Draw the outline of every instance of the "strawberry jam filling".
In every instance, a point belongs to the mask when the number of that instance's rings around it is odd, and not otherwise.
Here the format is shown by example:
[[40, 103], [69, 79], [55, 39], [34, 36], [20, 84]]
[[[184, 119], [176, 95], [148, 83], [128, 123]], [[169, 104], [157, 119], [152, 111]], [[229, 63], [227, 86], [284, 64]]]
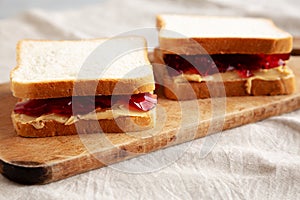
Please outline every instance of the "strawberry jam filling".
[[50, 114], [52, 113], [65, 116], [69, 116], [79, 114], [86, 114], [95, 110], [96, 109], [110, 109], [113, 104], [117, 103], [127, 105], [129, 109], [141, 111], [145, 112], [151, 110], [156, 106], [157, 102], [157, 97], [155, 94], [147, 93], [140, 93], [140, 94], [116, 96], [112, 97], [113, 96], [95, 96], [97, 97], [89, 96], [68, 97], [62, 98], [40, 99], [33, 99], [19, 102], [15, 105], [14, 112], [18, 114], [24, 114], [35, 117], [40, 116], [44, 114]]
[[[285, 54], [224, 54], [202, 55], [183, 55], [169, 54], [165, 54], [163, 59], [166, 65], [171, 67], [167, 69], [170, 76], [175, 76], [183, 73], [186, 74], [199, 74], [203, 76], [211, 75], [217, 73], [221, 73], [234, 70], [237, 70], [238, 74], [243, 78], [245, 78], [253, 76], [252, 70], [265, 69], [269, 69], [285, 65], [285, 61], [289, 59], [290, 54]], [[169, 69], [171, 68], [176, 70]]]

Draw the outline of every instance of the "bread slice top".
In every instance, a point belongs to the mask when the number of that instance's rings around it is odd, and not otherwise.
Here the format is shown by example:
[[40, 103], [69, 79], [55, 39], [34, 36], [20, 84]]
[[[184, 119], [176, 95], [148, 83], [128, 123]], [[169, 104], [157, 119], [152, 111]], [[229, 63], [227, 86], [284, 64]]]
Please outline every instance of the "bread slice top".
[[11, 73], [11, 89], [15, 97], [33, 99], [63, 97], [78, 95], [78, 96], [95, 95], [129, 94], [153, 91], [155, 86], [152, 67], [147, 57], [146, 40], [141, 37], [133, 37], [124, 37], [71, 41], [24, 40], [20, 41], [17, 46], [17, 65]]
[[227, 54], [239, 53], [244, 54], [259, 54], [263, 53], [267, 54], [288, 53], [292, 51], [292, 36], [286, 32], [277, 27], [271, 20], [262, 18], [241, 17], [209, 16], [190, 15], [170, 14], [162, 14], [157, 16], [157, 27], [159, 30], [159, 36], [160, 48], [165, 52], [169, 51], [178, 54], [220, 54], [218, 53]]

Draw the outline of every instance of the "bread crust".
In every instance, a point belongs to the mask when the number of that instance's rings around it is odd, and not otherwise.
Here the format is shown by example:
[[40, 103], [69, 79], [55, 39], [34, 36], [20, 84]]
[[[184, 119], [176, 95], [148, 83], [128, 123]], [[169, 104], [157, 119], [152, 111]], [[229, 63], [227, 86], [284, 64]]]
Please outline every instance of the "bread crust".
[[[11, 90], [14, 96], [20, 98], [38, 99], [51, 98], [55, 98], [73, 96], [79, 96], [102, 95], [113, 95], [134, 94], [148, 92], [152, 92], [155, 88], [153, 73], [146, 76], [141, 77], [132, 79], [116, 79], [94, 80], [70, 80], [56, 81], [34, 82], [26, 83], [13, 81], [12, 76], [14, 71], [18, 70], [19, 66], [18, 65], [10, 72], [11, 80], [10, 84]], [[24, 41], [33, 41], [33, 40], [28, 39], [19, 41], [16, 48], [17, 52], [17, 63], [20, 63], [21, 58], [20, 57], [21, 46]], [[146, 61], [150, 64], [148, 57], [147, 49], [145, 50], [144, 55]], [[34, 41], [47, 42], [51, 42], [51, 40], [34, 40]], [[89, 40], [87, 41], [94, 41], [101, 40], [101, 38]], [[147, 47], [146, 39], [144, 46]], [[78, 42], [86, 40], [75, 40]], [[59, 41], [64, 43], [64, 40]]]
[[166, 78], [164, 81], [164, 93], [167, 98], [174, 100], [181, 100], [200, 99], [214, 97], [219, 97], [246, 96], [250, 96], [281, 95], [292, 94], [295, 90], [295, 80], [293, 76], [278, 80], [264, 80], [256, 79], [252, 80], [251, 93], [247, 93], [246, 84], [247, 80], [242, 80], [219, 82], [210, 82], [212, 81], [204, 82], [192, 82], [177, 84], [173, 83], [170, 79]]
[[[155, 88], [153, 77], [150, 75], [141, 79], [129, 80], [100, 80], [72, 81], [61, 81], [51, 82], [31, 83], [27, 83], [11, 82], [11, 89], [15, 97], [22, 98], [37, 99], [54, 98], [74, 96], [82, 96], [105, 95], [110, 95], [135, 94], [139, 93], [152, 92]], [[118, 89], [114, 91], [116, 84]]]
[[18, 120], [14, 112], [11, 116], [17, 135], [24, 137], [40, 137], [63, 136], [81, 134], [87, 134], [103, 132], [106, 133], [117, 133], [132, 132], [141, 131], [153, 128], [155, 124], [155, 108], [154, 110], [149, 111], [149, 115], [141, 117], [135, 116], [127, 116], [119, 117], [115, 119], [87, 120], [80, 120], [70, 125], [66, 125], [57, 121], [53, 120], [44, 120], [44, 127], [40, 129], [36, 129], [33, 125], [28, 123], [24, 123]]
[[290, 53], [292, 49], [292, 37], [274, 39], [258, 38], [176, 38], [178, 39], [159, 37], [160, 49], [164, 52], [162, 53], [177, 54], [191, 55], [202, 54], [237, 54], [235, 53], [244, 54], [281, 54]]
[[[242, 38], [236, 37], [208, 38], [202, 37], [184, 38], [168, 38], [159, 36], [160, 49], [161, 49], [163, 53], [176, 54], [192, 55], [199, 54], [233, 54], [237, 53], [242, 54], [274, 54], [287, 53], [291, 52], [293, 44], [293, 40], [292, 35], [286, 33], [287, 36], [283, 38]], [[159, 30], [165, 27], [165, 22], [162, 15], [157, 15], [156, 20], [156, 25], [158, 30]], [[271, 22], [274, 29], [278, 29], [272, 21]]]

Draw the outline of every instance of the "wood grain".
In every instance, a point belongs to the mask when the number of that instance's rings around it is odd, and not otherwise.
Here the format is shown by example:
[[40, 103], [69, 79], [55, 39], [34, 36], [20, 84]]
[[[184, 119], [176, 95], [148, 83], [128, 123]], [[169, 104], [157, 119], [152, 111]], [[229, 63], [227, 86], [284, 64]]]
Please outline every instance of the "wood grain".
[[294, 38], [293, 41], [293, 46], [292, 55], [300, 55], [300, 38]]
[[297, 90], [295, 94], [284, 96], [248, 97], [239, 97], [221, 98], [179, 102], [168, 100], [162, 97], [159, 99], [157, 120], [158, 122], [156, 128], [148, 131], [129, 134], [92, 134], [69, 136], [65, 136], [46, 138], [26, 138], [18, 137], [14, 131], [11, 121], [10, 115], [16, 100], [11, 94], [8, 84], [0, 85], [0, 110], [0, 171], [4, 176], [13, 181], [24, 184], [43, 184], [66, 178], [81, 173], [134, 157], [163, 148], [195, 139], [213, 133], [261, 120], [271, 116], [277, 115], [295, 110], [300, 108], [300, 57], [293, 57], [289, 64], [294, 71], [297, 77]]

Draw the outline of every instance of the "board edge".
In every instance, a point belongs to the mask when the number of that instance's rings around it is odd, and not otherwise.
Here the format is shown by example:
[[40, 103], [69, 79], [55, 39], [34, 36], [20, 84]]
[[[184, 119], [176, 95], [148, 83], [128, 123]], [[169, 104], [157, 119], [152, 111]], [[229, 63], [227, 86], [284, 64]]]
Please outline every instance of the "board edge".
[[50, 167], [45, 165], [41, 163], [29, 162], [19, 161], [7, 162], [3, 160], [0, 159], [0, 172], [3, 176], [12, 181], [20, 184], [27, 185], [45, 184], [46, 183], [51, 179], [52, 175], [52, 171]]

